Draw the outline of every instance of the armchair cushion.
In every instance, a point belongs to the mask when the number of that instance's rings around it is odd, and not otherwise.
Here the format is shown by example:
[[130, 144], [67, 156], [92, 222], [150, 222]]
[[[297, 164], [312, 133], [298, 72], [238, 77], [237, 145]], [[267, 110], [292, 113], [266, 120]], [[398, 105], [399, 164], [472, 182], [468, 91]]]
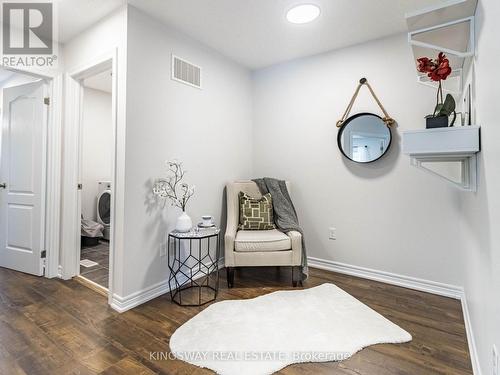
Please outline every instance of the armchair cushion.
[[261, 230], [257, 231], [253, 230], [240, 230], [236, 233], [235, 244], [235, 250], [238, 252], [252, 252], [275, 251], [291, 250], [292, 246], [291, 238], [287, 235], [275, 229], [271, 230]]

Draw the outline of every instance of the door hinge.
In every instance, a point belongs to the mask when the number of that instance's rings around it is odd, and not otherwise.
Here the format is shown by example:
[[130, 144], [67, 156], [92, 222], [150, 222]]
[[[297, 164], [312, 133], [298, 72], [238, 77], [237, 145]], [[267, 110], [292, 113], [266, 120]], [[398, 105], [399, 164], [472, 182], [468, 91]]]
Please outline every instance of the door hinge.
[[46, 105], [50, 105], [50, 97], [45, 97], [44, 100], [44, 104]]
[[83, 187], [81, 183], [79, 183], [78, 182], [77, 187], [78, 190], [82, 190], [82, 186]]

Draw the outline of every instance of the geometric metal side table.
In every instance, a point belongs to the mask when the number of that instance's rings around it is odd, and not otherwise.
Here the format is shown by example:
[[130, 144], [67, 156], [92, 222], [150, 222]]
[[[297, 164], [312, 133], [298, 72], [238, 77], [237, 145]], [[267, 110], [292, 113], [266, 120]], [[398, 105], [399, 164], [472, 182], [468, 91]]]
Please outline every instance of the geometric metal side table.
[[219, 272], [218, 261], [220, 257], [220, 229], [216, 228], [202, 229], [195, 228], [189, 232], [185, 233], [173, 231], [168, 234], [168, 248], [167, 252], [168, 260], [168, 266], [170, 271], [169, 282], [170, 292], [172, 301], [183, 306], [199, 306], [215, 300], [218, 292], [219, 276]]

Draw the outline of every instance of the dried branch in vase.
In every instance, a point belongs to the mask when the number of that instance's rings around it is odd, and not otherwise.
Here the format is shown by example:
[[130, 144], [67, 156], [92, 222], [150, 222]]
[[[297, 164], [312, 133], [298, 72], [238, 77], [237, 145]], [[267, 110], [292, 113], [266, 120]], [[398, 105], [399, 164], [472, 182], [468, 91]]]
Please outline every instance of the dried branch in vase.
[[170, 200], [172, 206], [178, 207], [185, 212], [187, 204], [194, 194], [196, 186], [187, 184], [188, 183], [182, 181], [186, 172], [183, 167], [181, 162], [175, 160], [166, 162], [168, 168], [167, 177], [165, 178], [157, 178], [153, 186], [153, 194], [161, 199]]

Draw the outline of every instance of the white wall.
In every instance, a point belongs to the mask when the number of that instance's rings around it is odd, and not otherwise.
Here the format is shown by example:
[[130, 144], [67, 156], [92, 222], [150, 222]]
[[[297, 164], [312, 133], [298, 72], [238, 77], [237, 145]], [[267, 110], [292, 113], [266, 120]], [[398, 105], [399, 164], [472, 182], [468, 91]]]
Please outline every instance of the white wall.
[[101, 20], [85, 31], [80, 33], [63, 46], [63, 53], [64, 65], [67, 72], [70, 72], [79, 67], [87, 65], [89, 61], [105, 54], [114, 49], [120, 49], [120, 53], [124, 56], [126, 62], [127, 18], [127, 7], [124, 6]]
[[[176, 158], [183, 161], [187, 170], [186, 181], [195, 184], [197, 189], [194, 198], [186, 209], [195, 222], [205, 213], [212, 214], [219, 223], [222, 212], [222, 196], [225, 183], [236, 178], [246, 178], [251, 174], [252, 156], [252, 101], [250, 72], [204, 46], [166, 27], [132, 7], [129, 7], [127, 81], [126, 199], [125, 226], [125, 279], [124, 296], [166, 280], [168, 275], [166, 257], [160, 257], [160, 247], [165, 245], [165, 232], [172, 229], [179, 211], [173, 208], [161, 210], [151, 198], [152, 178], [165, 175], [165, 159]], [[171, 54], [175, 54], [201, 66], [203, 70], [203, 89], [197, 89], [170, 79]]]
[[[392, 37], [267, 68], [254, 73], [254, 176], [274, 176], [292, 181], [294, 199], [305, 233], [309, 256], [456, 285], [462, 285], [460, 245], [456, 230], [459, 220], [458, 191], [442, 181], [411, 166], [409, 157], [401, 153], [400, 135], [403, 130], [425, 128], [424, 116], [433, 111], [435, 94], [433, 89], [417, 84], [413, 59], [405, 34]], [[399, 124], [393, 131], [393, 142], [388, 155], [373, 164], [356, 164], [345, 159], [338, 150], [336, 121], [341, 117], [361, 77], [367, 78], [389, 113]], [[363, 87], [352, 113], [364, 111], [381, 113], [367, 89]], [[329, 226], [337, 227], [337, 241], [328, 240]]]
[[113, 147], [113, 141], [111, 102], [111, 94], [106, 92], [89, 88], [84, 88], [83, 99], [82, 140], [82, 212], [84, 218], [97, 221], [97, 212], [96, 208], [98, 189], [98, 181], [111, 181], [112, 177]]
[[479, 183], [478, 192], [474, 194], [466, 193], [461, 194], [462, 211], [460, 217], [460, 231], [464, 249], [463, 257], [464, 261], [463, 275], [465, 288], [483, 375], [492, 374], [492, 347], [494, 343], [500, 350], [500, 186], [500, 119], [498, 109], [500, 101], [500, 93], [498, 85], [498, 68], [500, 64], [500, 45], [498, 41], [499, 28], [500, 3], [496, 0], [481, 0], [478, 4], [476, 23], [477, 50], [475, 62], [476, 112], [477, 124], [481, 126], [481, 135], [482, 149], [479, 154]]

